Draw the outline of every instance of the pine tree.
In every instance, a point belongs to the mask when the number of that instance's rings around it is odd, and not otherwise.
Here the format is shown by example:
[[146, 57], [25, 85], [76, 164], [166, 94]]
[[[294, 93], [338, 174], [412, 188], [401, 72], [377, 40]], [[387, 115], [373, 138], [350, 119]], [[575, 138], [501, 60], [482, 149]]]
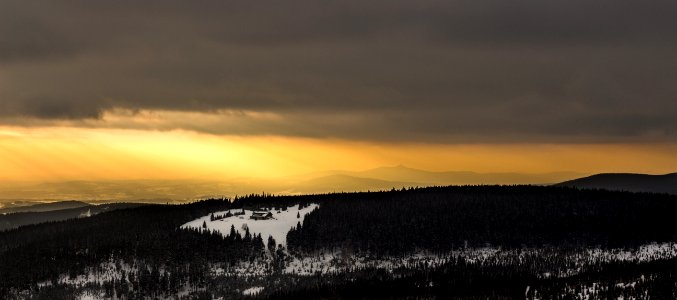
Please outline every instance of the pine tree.
[[207, 228], [206, 221], [203, 221], [203, 223], [202, 228], [205, 229]]
[[244, 238], [245, 242], [250, 242], [252, 238], [251, 234], [250, 233], [248, 226], [245, 231], [245, 235]]
[[270, 252], [273, 254], [275, 253], [276, 246], [276, 242], [274, 238], [270, 234], [268, 241], [268, 245], [267, 245]]
[[229, 235], [230, 238], [233, 239], [235, 238], [236, 232], [234, 226], [235, 225], [231, 225], [231, 229]]
[[264, 249], [265, 247], [261, 234], [259, 233], [256, 237], [254, 241], [254, 245], [255, 249], [259, 251]]

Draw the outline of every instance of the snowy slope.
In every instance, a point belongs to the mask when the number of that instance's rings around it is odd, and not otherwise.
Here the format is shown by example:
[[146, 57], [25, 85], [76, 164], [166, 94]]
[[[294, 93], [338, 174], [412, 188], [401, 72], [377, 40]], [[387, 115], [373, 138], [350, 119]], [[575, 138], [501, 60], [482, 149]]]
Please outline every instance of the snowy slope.
[[[211, 214], [197, 219], [182, 225], [181, 228], [196, 228], [200, 229], [206, 223], [207, 229], [219, 232], [225, 236], [229, 234], [232, 224], [240, 234], [244, 235], [245, 231], [243, 225], [247, 226], [251, 234], [260, 234], [266, 243], [269, 236], [273, 236], [277, 244], [281, 244], [286, 247], [286, 237], [291, 228], [296, 226], [300, 222], [302, 225], [306, 214], [307, 214], [320, 207], [316, 204], [312, 204], [302, 209], [299, 209], [299, 204], [278, 212], [273, 210], [273, 219], [267, 220], [255, 220], [249, 219], [253, 212], [250, 210], [245, 210], [245, 215], [228, 217], [224, 219], [212, 221], [210, 219]], [[213, 215], [225, 215], [228, 211], [217, 211]], [[240, 209], [235, 209], [229, 211], [233, 214], [241, 211]]]

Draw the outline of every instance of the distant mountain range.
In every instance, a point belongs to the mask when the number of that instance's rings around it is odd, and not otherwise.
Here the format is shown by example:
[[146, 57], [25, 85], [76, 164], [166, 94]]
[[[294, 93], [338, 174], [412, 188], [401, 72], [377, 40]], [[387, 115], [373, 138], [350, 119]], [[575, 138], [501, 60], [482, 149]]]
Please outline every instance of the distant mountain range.
[[[450, 171], [438, 172], [421, 170], [399, 165], [400, 166], [383, 167], [361, 171], [334, 170], [279, 178], [224, 178], [217, 174], [201, 178], [186, 180], [147, 180], [73, 181], [38, 183], [16, 185], [10, 184], [0, 185], [0, 209], [16, 208], [47, 201], [52, 202], [76, 199], [91, 203], [130, 202], [159, 203], [187, 202], [212, 197], [222, 197], [264, 192], [275, 194], [300, 194], [338, 192], [389, 190], [393, 188], [458, 185], [501, 184], [507, 185], [516, 184], [528, 184], [545, 185], [557, 183], [586, 175], [582, 173], [562, 172], [533, 174], [523, 173], [480, 173], [464, 171]], [[27, 210], [17, 209], [4, 212], [18, 212]]]
[[[19, 216], [8, 216], [12, 214], [34, 214], [21, 219], [39, 219], [52, 220], [75, 217], [95, 204], [104, 204], [122, 202], [147, 203], [183, 203], [198, 199], [228, 197], [262, 192], [281, 195], [316, 194], [321, 193], [388, 190], [409, 187], [494, 184], [507, 185], [527, 184], [536, 185], [550, 185], [638, 192], [648, 192], [677, 194], [677, 173], [662, 175], [630, 174], [625, 173], [601, 174], [583, 177], [587, 174], [568, 172], [560, 172], [533, 174], [521, 173], [480, 173], [464, 171], [452, 171], [438, 172], [421, 170], [400, 165], [389, 167], [383, 167], [361, 171], [349, 171], [337, 170], [271, 179], [245, 178], [223, 179], [215, 175], [205, 179], [177, 180], [101, 181], [72, 181], [16, 185], [0, 185], [0, 215], [8, 214], [4, 217], [0, 217], [0, 229], [31, 222], [18, 221]], [[47, 214], [37, 215], [42, 212], [54, 212], [57, 211], [68, 212], [56, 218]], [[83, 201], [70, 201], [76, 198]]]
[[400, 165], [392, 167], [382, 167], [360, 172], [344, 172], [343, 174], [359, 177], [371, 178], [383, 180], [403, 182], [416, 182], [428, 185], [465, 185], [488, 184], [550, 184], [573, 178], [580, 177], [582, 173], [568, 172], [534, 173], [512, 173], [508, 172], [500, 173], [481, 173], [466, 171], [451, 171], [437, 172], [420, 170]]
[[333, 174], [290, 184], [286, 192], [293, 194], [310, 194], [334, 192], [366, 191], [389, 190], [393, 188], [424, 186], [420, 183], [393, 181], [378, 179], [352, 176], [343, 174]]
[[557, 184], [559, 186], [565, 186], [581, 188], [601, 189], [625, 191], [638, 192], [645, 192], [677, 194], [677, 173], [661, 175], [634, 174], [628, 173], [607, 173], [605, 174], [599, 174], [577, 179], [567, 181]]
[[289, 187], [283, 191], [295, 194], [306, 193], [377, 190], [388, 190], [393, 188], [435, 186], [462, 185], [497, 184], [507, 185], [520, 184], [526, 184], [547, 185], [582, 176], [582, 173], [566, 172], [540, 173], [531, 174], [523, 173], [480, 173], [465, 171], [452, 171], [438, 172], [421, 170], [400, 165], [391, 167], [383, 167], [362, 171], [344, 171], [338, 170], [313, 173], [291, 179], [284, 184]]

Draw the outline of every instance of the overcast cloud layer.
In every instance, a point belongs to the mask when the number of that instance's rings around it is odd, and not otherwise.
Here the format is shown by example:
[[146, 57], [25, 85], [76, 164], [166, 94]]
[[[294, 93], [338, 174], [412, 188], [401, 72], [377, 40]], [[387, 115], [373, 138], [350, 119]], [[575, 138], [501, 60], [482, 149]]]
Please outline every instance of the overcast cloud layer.
[[[163, 123], [162, 129], [176, 127], [223, 134], [272, 134], [353, 139], [443, 142], [557, 142], [632, 141], [677, 142], [677, 0], [590, 0], [344, 1], [180, 1], [6, 0], [0, 2], [0, 123], [28, 125], [67, 120], [74, 123], [101, 124], [106, 111], [171, 111], [204, 112], [225, 120], [191, 126], [189, 122]], [[246, 117], [257, 112], [271, 118]]]

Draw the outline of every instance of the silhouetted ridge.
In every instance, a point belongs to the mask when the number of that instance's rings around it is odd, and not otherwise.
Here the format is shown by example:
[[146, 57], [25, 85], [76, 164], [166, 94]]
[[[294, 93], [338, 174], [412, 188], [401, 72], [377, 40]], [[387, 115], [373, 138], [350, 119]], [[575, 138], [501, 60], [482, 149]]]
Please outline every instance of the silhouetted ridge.
[[41, 203], [30, 205], [13, 207], [9, 207], [0, 209], [0, 213], [4, 214], [7, 213], [32, 212], [43, 212], [59, 210], [79, 208], [89, 206], [90, 204], [80, 201], [76, 201], [72, 200], [70, 201], [62, 201], [47, 203]]
[[628, 173], [608, 173], [606, 174], [599, 174], [564, 182], [556, 185], [561, 186], [594, 189], [601, 189], [625, 191], [636, 192], [644, 192], [677, 194], [677, 173], [661, 175], [636, 174]]

